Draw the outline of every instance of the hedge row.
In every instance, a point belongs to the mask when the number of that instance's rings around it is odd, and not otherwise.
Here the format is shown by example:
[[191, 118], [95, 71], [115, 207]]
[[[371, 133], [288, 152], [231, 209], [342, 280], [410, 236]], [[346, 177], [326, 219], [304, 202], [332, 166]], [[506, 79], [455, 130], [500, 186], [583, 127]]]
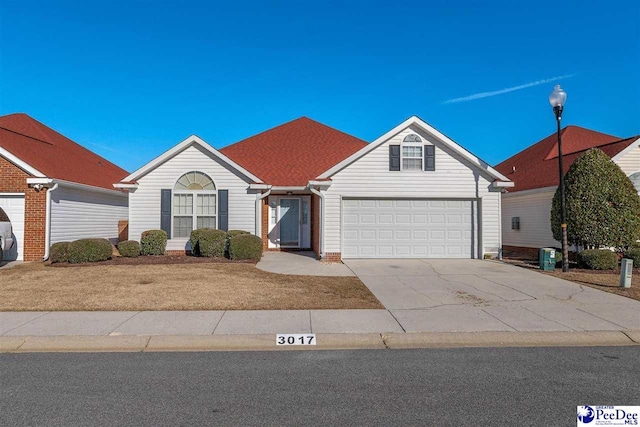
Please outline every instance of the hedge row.
[[585, 250], [578, 253], [578, 260], [580, 265], [585, 268], [597, 270], [615, 270], [618, 266], [618, 256], [615, 252], [605, 249], [593, 249], [589, 250]]
[[78, 263], [104, 261], [112, 258], [112, 246], [109, 240], [100, 238], [91, 238], [87, 239], [82, 239], [71, 242], [60, 242], [52, 245], [50, 249], [49, 258], [52, 263]]
[[259, 261], [262, 255], [262, 241], [260, 238], [242, 230], [231, 230], [227, 232], [221, 230], [204, 228], [192, 231], [190, 238], [191, 250], [193, 256], [216, 257], [222, 257], [226, 256], [233, 260], [252, 260]]

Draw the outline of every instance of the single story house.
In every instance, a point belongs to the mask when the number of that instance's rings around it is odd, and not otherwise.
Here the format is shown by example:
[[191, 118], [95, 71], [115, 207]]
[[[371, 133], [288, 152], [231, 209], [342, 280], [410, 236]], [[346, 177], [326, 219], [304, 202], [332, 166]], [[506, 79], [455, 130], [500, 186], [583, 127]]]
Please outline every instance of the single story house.
[[[499, 164], [494, 168], [514, 182], [514, 187], [507, 189], [502, 198], [502, 209], [503, 249], [512, 251], [537, 255], [537, 249], [541, 247], [560, 247], [561, 243], [553, 238], [550, 219], [552, 200], [559, 183], [557, 132], [545, 138]], [[561, 130], [563, 151], [563, 166], [565, 174], [576, 159], [589, 149], [596, 147], [606, 153], [631, 178], [640, 194], [640, 135], [622, 139], [618, 137], [576, 126], [568, 126]]]
[[87, 237], [101, 237], [116, 239], [118, 235], [118, 220], [126, 220], [128, 215], [128, 194], [113, 189], [112, 183], [126, 176], [127, 172], [27, 115], [22, 113], [0, 116], [0, 206], [7, 213], [12, 225], [15, 243], [12, 250], [4, 253], [4, 260], [17, 260], [34, 261], [48, 258], [50, 244]]
[[512, 185], [508, 178], [419, 118], [411, 117], [369, 144], [359, 139], [304, 117], [302, 117], [218, 150], [194, 134], [114, 185], [129, 192], [129, 238], [138, 240], [144, 230], [161, 228], [168, 233], [168, 253], [184, 253], [190, 249], [188, 242], [190, 232], [196, 228], [241, 229], [262, 237], [265, 250], [290, 250], [311, 249], [322, 259], [337, 261], [343, 258], [481, 258], [486, 254], [498, 255], [501, 239], [501, 190]]

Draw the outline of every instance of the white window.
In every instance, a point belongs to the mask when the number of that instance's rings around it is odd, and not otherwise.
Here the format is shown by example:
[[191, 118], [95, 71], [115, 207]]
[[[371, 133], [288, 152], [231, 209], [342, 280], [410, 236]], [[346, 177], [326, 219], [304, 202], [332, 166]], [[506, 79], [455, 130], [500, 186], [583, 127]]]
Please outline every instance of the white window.
[[402, 160], [402, 170], [423, 170], [423, 151], [422, 140], [418, 135], [410, 134], [403, 139], [401, 154]]
[[184, 237], [189, 237], [191, 232], [195, 229], [206, 228], [216, 228], [217, 196], [216, 188], [210, 177], [203, 173], [194, 171], [185, 174], [179, 178], [174, 187], [173, 196], [173, 236], [177, 238]]

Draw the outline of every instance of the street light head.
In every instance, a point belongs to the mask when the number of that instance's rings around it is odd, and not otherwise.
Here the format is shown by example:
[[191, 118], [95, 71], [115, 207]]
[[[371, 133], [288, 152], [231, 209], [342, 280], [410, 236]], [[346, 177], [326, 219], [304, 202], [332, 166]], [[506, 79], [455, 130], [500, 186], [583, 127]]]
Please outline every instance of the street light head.
[[562, 89], [560, 85], [555, 85], [554, 90], [550, 93], [549, 98], [549, 102], [553, 108], [558, 107], [562, 108], [566, 101], [567, 96], [566, 92]]

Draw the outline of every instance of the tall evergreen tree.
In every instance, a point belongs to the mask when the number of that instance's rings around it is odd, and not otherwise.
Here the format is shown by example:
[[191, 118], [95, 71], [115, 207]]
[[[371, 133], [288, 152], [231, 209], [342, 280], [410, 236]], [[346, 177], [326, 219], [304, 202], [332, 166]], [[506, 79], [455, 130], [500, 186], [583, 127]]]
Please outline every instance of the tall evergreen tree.
[[[640, 238], [640, 198], [631, 181], [620, 168], [601, 149], [591, 149], [574, 161], [565, 177], [565, 191], [568, 244], [599, 247], [604, 246], [622, 248], [629, 246]], [[561, 242], [560, 199], [558, 187], [553, 199], [551, 214], [551, 228], [555, 239]]]

